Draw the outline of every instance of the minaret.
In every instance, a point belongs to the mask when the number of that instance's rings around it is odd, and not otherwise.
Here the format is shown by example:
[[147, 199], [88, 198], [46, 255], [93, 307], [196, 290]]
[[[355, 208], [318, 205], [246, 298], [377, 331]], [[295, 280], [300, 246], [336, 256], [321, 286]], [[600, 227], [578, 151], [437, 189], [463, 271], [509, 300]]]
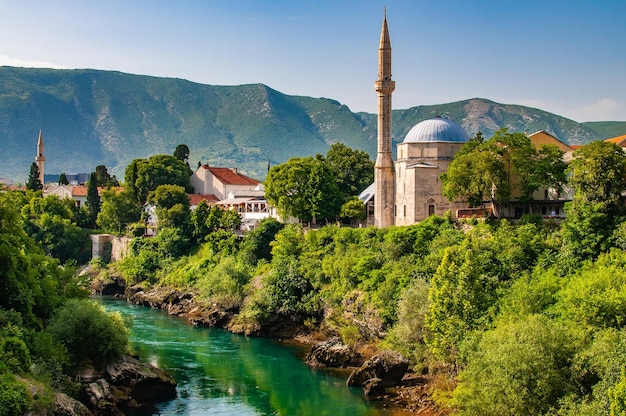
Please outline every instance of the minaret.
[[383, 21], [378, 54], [378, 79], [375, 83], [375, 90], [378, 96], [378, 146], [374, 177], [375, 187], [375, 201], [374, 222], [377, 227], [387, 227], [394, 224], [394, 194], [395, 190], [392, 154], [392, 94], [395, 88], [395, 82], [391, 80], [391, 46], [387, 23], [386, 9]]
[[38, 139], [37, 150], [37, 155], [35, 159], [38, 167], [39, 173], [39, 178], [42, 185], [44, 184], [44, 163], [46, 159], [44, 155], [44, 146], [43, 137], [41, 129], [40, 130]]

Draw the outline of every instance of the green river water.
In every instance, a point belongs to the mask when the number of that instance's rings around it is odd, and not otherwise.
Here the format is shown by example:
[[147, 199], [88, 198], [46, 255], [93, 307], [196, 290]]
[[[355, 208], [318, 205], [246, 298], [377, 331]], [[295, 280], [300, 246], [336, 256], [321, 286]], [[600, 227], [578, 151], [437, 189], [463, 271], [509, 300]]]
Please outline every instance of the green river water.
[[339, 375], [326, 371], [310, 369], [303, 361], [304, 350], [300, 347], [276, 340], [248, 337], [232, 334], [224, 330], [191, 326], [181, 319], [170, 316], [161, 311], [128, 304], [124, 301], [103, 298], [98, 300], [109, 310], [119, 311], [124, 317], [132, 319], [130, 342], [132, 352], [138, 354], [141, 360], [151, 363], [165, 370], [177, 380], [178, 397], [173, 400], [156, 404], [155, 410], [149, 413], [133, 413], [133, 415], [250, 415], [328, 415], [339, 416], [408, 414], [398, 409], [384, 409], [381, 403], [369, 402], [363, 399], [361, 389], [348, 388], [345, 384], [346, 375]]

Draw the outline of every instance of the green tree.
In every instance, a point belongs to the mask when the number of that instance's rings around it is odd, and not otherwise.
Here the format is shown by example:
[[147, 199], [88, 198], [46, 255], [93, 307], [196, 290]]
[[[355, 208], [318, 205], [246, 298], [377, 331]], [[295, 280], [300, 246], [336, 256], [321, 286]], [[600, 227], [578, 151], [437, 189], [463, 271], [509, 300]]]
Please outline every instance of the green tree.
[[126, 190], [119, 192], [113, 189], [103, 191], [101, 209], [97, 217], [96, 224], [106, 232], [117, 234], [123, 233], [127, 226], [140, 220], [141, 214], [141, 207], [136, 204], [130, 192]]
[[462, 199], [472, 206], [482, 205], [483, 201], [490, 201], [498, 212], [501, 205], [510, 201], [514, 190], [520, 192], [520, 202], [531, 203], [532, 194], [543, 186], [561, 189], [565, 182], [565, 164], [562, 158], [562, 152], [554, 145], [544, 145], [539, 149], [535, 148], [529, 138], [523, 133], [510, 133], [504, 128], [495, 133], [493, 137], [483, 143], [482, 136], [475, 138], [464, 144], [451, 163], [446, 173], [441, 175], [444, 195], [451, 200]]
[[265, 182], [266, 197], [269, 203], [277, 208], [283, 217], [291, 216], [305, 222], [328, 220], [333, 220], [338, 216], [343, 198], [335, 180], [332, 170], [322, 157], [309, 158], [292, 158], [288, 162], [272, 167], [269, 172]]
[[459, 375], [459, 383], [454, 393], [454, 400], [463, 415], [543, 415], [556, 408], [559, 399], [574, 388], [569, 366], [574, 354], [574, 344], [566, 328], [540, 315], [532, 315], [518, 322], [503, 324], [479, 336], [479, 340], [467, 346], [469, 351], [465, 351], [467, 366]]
[[201, 240], [210, 232], [209, 228], [207, 224], [207, 220], [209, 215], [209, 207], [205, 200], [201, 200], [191, 214], [191, 218], [192, 234], [197, 240]]
[[116, 177], [110, 175], [105, 165], [97, 165], [94, 172], [95, 174], [97, 186], [104, 187], [119, 186], [119, 182], [118, 182]]
[[364, 221], [366, 218], [366, 211], [365, 204], [355, 196], [350, 198], [342, 205], [339, 217], [345, 220], [349, 220], [352, 225], [354, 225], [359, 221]]
[[43, 185], [39, 177], [40, 173], [38, 166], [34, 161], [31, 165], [29, 174], [28, 179], [26, 184], [26, 188], [30, 190], [35, 191], [43, 189]]
[[74, 364], [80, 366], [88, 362], [92, 363], [97, 368], [102, 368], [108, 363], [116, 359], [126, 351], [128, 340], [128, 330], [125, 326], [120, 313], [109, 313], [101, 306], [92, 301], [86, 300], [70, 300], [58, 310], [51, 320], [48, 329], [55, 341], [63, 344], [67, 349]]
[[178, 144], [173, 155], [175, 158], [186, 163], [188, 163], [188, 162], [190, 151], [188, 146], [184, 144]]
[[183, 187], [187, 193], [193, 192], [189, 181], [191, 173], [187, 164], [169, 155], [155, 155], [147, 159], [136, 159], [126, 168], [125, 175], [125, 181], [137, 203], [143, 205], [147, 200], [149, 193], [155, 190], [161, 185], [177, 185]]
[[486, 201], [491, 201], [497, 209], [498, 205], [509, 200], [510, 194], [510, 189], [507, 172], [507, 164], [503, 156], [503, 148], [499, 146], [493, 141], [481, 142], [477, 140], [471, 140], [463, 145], [450, 164], [446, 172], [440, 176], [443, 194], [451, 201], [461, 199], [473, 207], [481, 206]]
[[626, 158], [621, 147], [613, 143], [601, 141], [595, 141], [579, 148], [574, 153], [568, 168], [568, 172], [570, 176], [569, 183], [574, 188], [573, 209], [582, 204], [587, 203], [593, 205], [599, 205], [600, 210], [610, 215], [616, 215], [623, 212], [622, 195], [626, 188]]
[[95, 228], [96, 224], [96, 220], [99, 212], [100, 212], [101, 202], [98, 190], [98, 181], [96, 172], [92, 172], [89, 179], [87, 183], [87, 195], [86, 204], [88, 212], [88, 226], [91, 228]]
[[73, 201], [69, 199], [61, 199], [54, 195], [50, 195], [43, 198], [36, 196], [30, 199], [29, 204], [22, 208], [22, 215], [24, 219], [24, 229], [47, 253], [65, 263], [70, 260], [75, 260], [81, 264], [89, 260], [91, 240], [88, 232], [77, 225], [75, 219], [75, 207]]
[[150, 195], [149, 202], [156, 206], [156, 213], [158, 220], [159, 228], [175, 227], [180, 228], [186, 232], [189, 228], [191, 215], [189, 207], [189, 197], [182, 186], [174, 185], [160, 185]]
[[65, 173], [66, 172], [62, 172], [59, 177], [58, 184], [61, 185], [68, 185], [69, 183], [69, 182]]
[[334, 173], [340, 191], [345, 197], [356, 196], [373, 182], [374, 168], [374, 163], [367, 152], [361, 150], [353, 149], [341, 143], [334, 143], [329, 149], [326, 156], [326, 161]]
[[259, 223], [258, 227], [245, 234], [240, 250], [241, 256], [245, 258], [253, 264], [257, 264], [258, 261], [263, 259], [269, 262], [272, 258], [271, 253], [271, 243], [274, 239], [276, 234], [285, 226], [274, 218], [266, 218]]

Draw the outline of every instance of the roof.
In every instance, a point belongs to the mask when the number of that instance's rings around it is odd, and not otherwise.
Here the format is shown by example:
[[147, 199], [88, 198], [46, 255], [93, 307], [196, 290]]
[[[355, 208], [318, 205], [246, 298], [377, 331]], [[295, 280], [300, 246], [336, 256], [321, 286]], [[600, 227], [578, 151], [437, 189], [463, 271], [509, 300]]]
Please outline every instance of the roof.
[[469, 136], [465, 130], [458, 124], [451, 120], [438, 116], [432, 119], [422, 121], [413, 127], [406, 136], [403, 143], [427, 143], [442, 142], [463, 143], [469, 141]]
[[368, 202], [374, 197], [375, 193], [375, 183], [373, 183], [370, 185], [364, 190], [360, 193], [358, 197], [363, 203], [367, 203]]
[[189, 202], [190, 202], [190, 206], [194, 206], [198, 205], [201, 201], [206, 201], [208, 205], [209, 204], [214, 204], [220, 200], [214, 195], [212, 194], [207, 195], [205, 194], [188, 194]]
[[605, 141], [614, 143], [622, 147], [626, 147], [626, 135], [621, 135], [623, 136], [619, 136], [607, 139]]
[[209, 170], [219, 181], [226, 185], [250, 185], [257, 186], [260, 182], [245, 175], [238, 173], [236, 168], [212, 167], [203, 164], [202, 168]]
[[86, 197], [88, 193], [88, 188], [85, 186], [77, 185], [79, 186], [73, 186], [72, 189], [72, 196], [75, 197]]
[[534, 146], [538, 148], [542, 145], [549, 144], [556, 145], [561, 151], [566, 152], [571, 152], [573, 149], [573, 147], [565, 143], [560, 140], [555, 136], [543, 130], [540, 130], [536, 132], [529, 135], [528, 136]]

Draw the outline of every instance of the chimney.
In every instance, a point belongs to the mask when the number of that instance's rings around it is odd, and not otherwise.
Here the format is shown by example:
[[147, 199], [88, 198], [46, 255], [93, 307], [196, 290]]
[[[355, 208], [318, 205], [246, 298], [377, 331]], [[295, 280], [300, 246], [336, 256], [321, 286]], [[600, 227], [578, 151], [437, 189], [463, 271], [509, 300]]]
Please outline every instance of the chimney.
[[230, 169], [234, 172], [233, 173], [237, 174], [238, 173], [237, 168], [232, 168]]

